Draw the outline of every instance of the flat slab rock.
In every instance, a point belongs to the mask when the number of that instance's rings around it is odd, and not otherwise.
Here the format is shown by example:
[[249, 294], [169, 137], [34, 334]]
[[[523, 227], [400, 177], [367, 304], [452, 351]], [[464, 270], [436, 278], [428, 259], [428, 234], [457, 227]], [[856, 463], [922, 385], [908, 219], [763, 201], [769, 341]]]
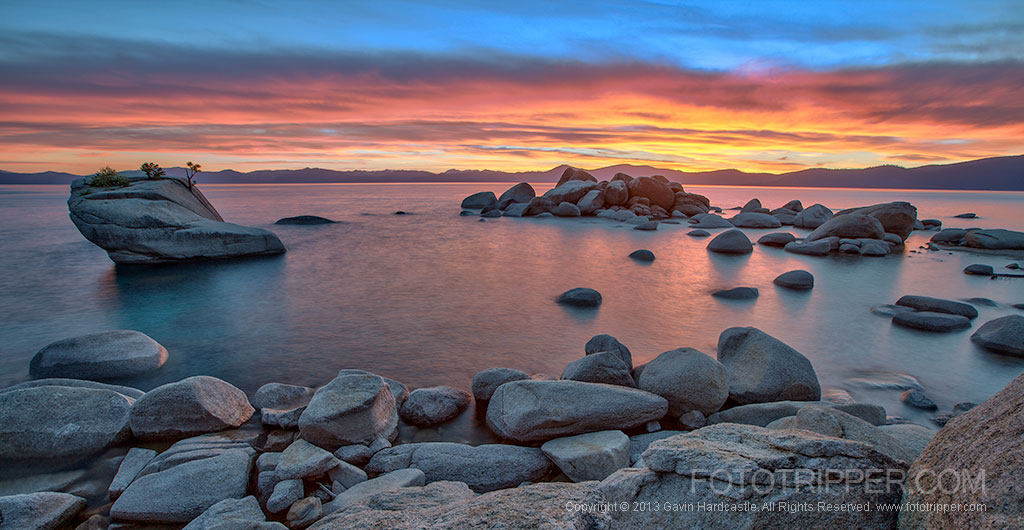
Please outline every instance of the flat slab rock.
[[7, 530], [33, 529], [38, 530], [55, 530], [63, 528], [82, 510], [86, 507], [86, 500], [70, 494], [49, 492], [33, 493], [0, 497], [0, 528]]
[[630, 439], [619, 430], [609, 430], [548, 440], [541, 447], [541, 451], [574, 482], [593, 480], [601, 480], [617, 470], [630, 465]]
[[909, 312], [902, 312], [894, 314], [892, 318], [893, 324], [926, 331], [937, 332], [946, 332], [967, 329], [971, 327], [970, 321], [967, 317], [945, 313], [926, 311], [913, 311]]
[[30, 363], [30, 373], [34, 378], [69, 377], [88, 379], [111, 379], [141, 375], [158, 369], [167, 361], [168, 353], [164, 347], [148, 336], [137, 331], [127, 330], [113, 330], [64, 339], [47, 345], [34, 356]]
[[426, 482], [447, 481], [456, 481], [465, 483], [473, 490], [480, 493], [516, 486], [523, 482], [540, 480], [552, 470], [551, 462], [536, 448], [499, 444], [486, 444], [478, 446], [444, 442], [403, 444], [377, 452], [366, 466], [366, 471], [373, 476], [405, 468], [414, 468], [424, 471]]

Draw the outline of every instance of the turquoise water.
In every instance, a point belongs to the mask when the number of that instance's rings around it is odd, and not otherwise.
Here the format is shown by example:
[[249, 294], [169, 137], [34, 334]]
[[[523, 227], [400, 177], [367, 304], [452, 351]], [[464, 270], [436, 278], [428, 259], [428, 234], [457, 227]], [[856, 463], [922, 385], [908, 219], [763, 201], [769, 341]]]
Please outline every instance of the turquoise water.
[[[1001, 269], [1010, 259], [946, 252], [909, 253], [933, 234], [914, 233], [904, 254], [881, 258], [800, 256], [761, 246], [748, 256], [713, 255], [704, 250], [708, 240], [689, 238], [687, 226], [662, 225], [657, 232], [641, 232], [605, 219], [503, 219], [483, 221], [458, 215], [461, 198], [475, 191], [506, 188], [500, 184], [343, 184], [335, 185], [209, 185], [202, 188], [228, 221], [274, 229], [290, 251], [281, 257], [139, 269], [116, 268], [103, 251], [84, 240], [67, 218], [64, 186], [0, 186], [1, 304], [6, 310], [0, 326], [0, 387], [27, 380], [29, 359], [50, 341], [99, 330], [125, 328], [146, 332], [169, 349], [168, 363], [151, 377], [114, 381], [147, 389], [199, 373], [220, 377], [250, 392], [269, 381], [322, 385], [340, 368], [365, 368], [416, 387], [443, 384], [469, 389], [473, 374], [498, 365], [558, 376], [566, 363], [582, 355], [584, 342], [596, 333], [611, 333], [631, 348], [637, 365], [666, 350], [687, 346], [714, 355], [718, 334], [729, 326], [756, 326], [795, 347], [811, 360], [824, 387], [847, 389], [858, 400], [884, 404], [892, 414], [926, 421], [926, 417], [900, 404], [898, 389], [867, 389], [857, 381], [906, 374], [916, 378], [943, 410], [960, 401], [983, 401], [1024, 370], [1024, 360], [985, 352], [968, 341], [972, 330], [938, 335], [893, 327], [887, 319], [870, 313], [871, 306], [890, 303], [907, 293], [951, 298], [988, 297], [1001, 305], [982, 307], [974, 328], [993, 318], [1019, 312], [1009, 304], [1024, 303], [1024, 279], [990, 279], [963, 275], [960, 270], [969, 263], [987, 263]], [[921, 218], [939, 218], [948, 226], [1024, 229], [1024, 193], [704, 187], [686, 187], [727, 208], [757, 197], [770, 208], [794, 199], [840, 208], [905, 199], [918, 206]], [[406, 433], [413, 438], [487, 439], [471, 413], [438, 430]], [[581, 285], [601, 291], [605, 301], [598, 310], [568, 309], [552, 302], [560, 292]], [[799, 268], [811, 271], [817, 280], [813, 292], [777, 290], [771, 282], [779, 273]], [[301, 214], [322, 215], [345, 223], [325, 226], [272, 226], [277, 218]], [[713, 299], [710, 291], [736, 286], [758, 286], [761, 296], [754, 302]], [[651, 264], [638, 264], [626, 256], [638, 248], [652, 249], [658, 258]], [[962, 221], [951, 216], [969, 210], [981, 218]], [[754, 241], [764, 230], [745, 230]]]

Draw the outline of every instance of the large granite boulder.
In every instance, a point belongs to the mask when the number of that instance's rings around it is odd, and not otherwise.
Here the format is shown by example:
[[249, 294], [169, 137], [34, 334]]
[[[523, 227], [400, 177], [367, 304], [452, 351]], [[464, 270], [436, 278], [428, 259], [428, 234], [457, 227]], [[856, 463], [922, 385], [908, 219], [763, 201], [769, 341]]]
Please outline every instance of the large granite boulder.
[[140, 332], [128, 330], [115, 330], [96, 333], [64, 339], [47, 345], [34, 356], [30, 363], [30, 374], [35, 378], [51, 378], [72, 377], [86, 379], [111, 379], [140, 375], [155, 370], [164, 364], [167, 358], [167, 350], [151, 338]]
[[661, 396], [668, 400], [668, 415], [676, 417], [694, 410], [700, 411], [705, 416], [717, 411], [723, 406], [729, 395], [729, 383], [725, 369], [721, 363], [700, 351], [690, 348], [681, 348], [663, 353], [645, 365], [637, 381], [637, 386], [641, 389]]
[[472, 393], [475, 400], [484, 402], [489, 401], [495, 390], [503, 384], [512, 381], [530, 379], [530, 375], [519, 370], [498, 367], [484, 370], [476, 374], [472, 381]]
[[215, 504], [209, 508], [181, 530], [288, 530], [286, 526], [277, 522], [268, 522], [256, 498], [251, 496], [240, 499], [226, 499]]
[[582, 181], [597, 182], [597, 179], [592, 175], [584, 170], [570, 166], [565, 169], [555, 187], [565, 184], [567, 182], [575, 180]]
[[729, 381], [729, 398], [736, 403], [743, 404], [788, 400], [809, 401], [819, 400], [821, 396], [820, 386], [814, 370], [809, 360], [797, 351], [775, 338], [753, 327], [735, 327], [724, 330], [719, 338], [717, 357], [725, 368]]
[[917, 311], [936, 312], [963, 316], [969, 319], [975, 319], [978, 315], [978, 311], [972, 305], [955, 301], [924, 296], [914, 295], [905, 295], [898, 300], [895, 305], [912, 308]]
[[627, 183], [621, 180], [608, 182], [609, 183], [604, 191], [604, 204], [608, 206], [615, 206], [624, 204], [628, 201], [629, 195]]
[[0, 529], [7, 530], [56, 530], [67, 528], [77, 514], [86, 507], [86, 500], [80, 497], [64, 493], [44, 492], [33, 493], [5, 496], [0, 497]]
[[497, 200], [497, 204], [505, 206], [514, 203], [528, 203], [537, 195], [534, 189], [529, 183], [523, 182], [515, 185], [506, 190]]
[[557, 437], [611, 429], [628, 429], [661, 419], [667, 413], [668, 401], [658, 395], [635, 389], [612, 385], [565, 380], [525, 380], [510, 382], [500, 386], [492, 396], [486, 415], [486, 421], [491, 430], [500, 437], [521, 442], [541, 441]]
[[815, 405], [829, 406], [864, 420], [873, 425], [880, 426], [886, 424], [887, 418], [885, 410], [882, 406], [863, 403], [837, 403], [821, 401], [780, 401], [776, 402], [756, 403], [738, 406], [717, 412], [709, 416], [707, 420], [708, 424], [725, 423], [734, 423], [754, 425], [764, 427], [779, 419], [793, 416], [805, 407]]
[[343, 373], [316, 391], [299, 420], [300, 436], [314, 444], [330, 450], [335, 450], [344, 445], [357, 444], [368, 444], [379, 439], [393, 439], [396, 433], [398, 418], [395, 397], [389, 385], [379, 376], [367, 373]]
[[609, 430], [559, 438], [547, 441], [540, 447], [543, 454], [562, 470], [569, 479], [575, 482], [594, 480], [601, 480], [619, 469], [630, 466], [630, 440], [623, 432], [616, 430]]
[[744, 228], [778, 228], [782, 226], [781, 222], [775, 217], [769, 214], [750, 212], [743, 212], [729, 219], [734, 226]]
[[1009, 315], [986, 322], [971, 336], [971, 340], [978, 345], [990, 350], [1024, 357], [1024, 316], [1016, 315]]
[[461, 204], [461, 208], [472, 209], [482, 209], [488, 207], [494, 207], [497, 203], [497, 199], [492, 191], [485, 191], [472, 194], [464, 199]]
[[446, 442], [429, 442], [404, 444], [382, 450], [376, 453], [367, 465], [366, 470], [371, 476], [380, 475], [400, 469], [413, 468], [423, 471], [427, 483], [438, 481], [453, 481], [464, 482], [473, 490], [479, 493], [517, 486], [524, 481], [537, 482], [551, 471], [551, 463], [537, 448], [500, 444], [487, 444], [476, 446]]
[[130, 437], [129, 416], [134, 399], [108, 389], [58, 386], [41, 386], [25, 388], [0, 393], [0, 460], [42, 458], [71, 460], [89, 456]]
[[965, 238], [967, 246], [983, 249], [996, 250], [1024, 250], [1024, 232], [1014, 231], [1002, 229], [983, 229], [981, 230], [971, 230], [966, 233]]
[[1024, 481], [1024, 444], [1019, 443], [1024, 428], [1024, 376], [1019, 376], [992, 398], [949, 421], [934, 437], [909, 470], [903, 491], [903, 502], [928, 503], [935, 505], [985, 505], [983, 510], [972, 509], [955, 511], [939, 510], [904, 511], [900, 513], [900, 529], [938, 530], [968, 528], [1024, 528], [1024, 506], [1021, 502], [1021, 485]]
[[104, 249], [115, 263], [155, 263], [229, 258], [283, 253], [286, 249], [276, 235], [267, 230], [227, 223], [194, 185], [190, 190], [185, 183], [175, 178], [151, 179], [131, 177], [127, 186], [116, 188], [103, 188], [90, 185], [91, 179], [81, 178], [72, 182], [68, 203], [71, 220], [85, 238]]
[[671, 211], [676, 199], [674, 191], [665, 183], [652, 177], [638, 177], [628, 183], [629, 197], [643, 197], [649, 200], [651, 205], [659, 206], [667, 211]]
[[581, 215], [593, 215], [596, 211], [604, 206], [604, 191], [597, 189], [592, 189], [582, 198], [579, 200], [577, 205]]
[[587, 194], [591, 190], [598, 187], [598, 183], [596, 182], [581, 180], [570, 180], [546, 192], [542, 197], [551, 201], [554, 205], [558, 205], [564, 202], [575, 204]]
[[592, 337], [585, 345], [585, 353], [588, 355], [607, 351], [616, 352], [625, 365], [632, 370], [633, 366], [631, 353], [628, 348], [614, 337], [607, 334], [600, 334]]
[[917, 219], [917, 209], [911, 203], [899, 201], [843, 210], [835, 214], [836, 216], [851, 215], [867, 215], [875, 218], [881, 223], [885, 232], [897, 235], [904, 241], [913, 230]]
[[882, 239], [885, 233], [883, 226], [875, 217], [859, 214], [850, 214], [846, 215], [836, 215], [812, 231], [804, 240], [813, 241], [829, 237], [834, 237], [854, 239], [862, 238], [877, 239]]
[[724, 232], [712, 239], [707, 246], [707, 250], [718, 253], [731, 254], [742, 254], [751, 253], [753, 249], [752, 244], [745, 234], [740, 230], [732, 229]]
[[150, 391], [137, 401], [131, 411], [130, 422], [133, 435], [139, 438], [148, 439], [183, 437], [203, 433], [235, 428], [247, 421], [255, 411], [244, 392], [223, 380], [208, 376], [195, 376], [173, 383], [165, 384]]
[[[613, 528], [695, 528], [728, 529], [857, 528], [896, 529], [896, 512], [881, 510], [839, 510], [817, 509], [820, 503], [831, 506], [897, 503], [900, 495], [898, 483], [886, 482], [888, 472], [897, 475], [906, 468], [902, 462], [895, 461], [866, 444], [798, 430], [773, 431], [750, 425], [720, 424], [652, 442], [641, 456], [645, 467], [621, 469], [601, 482], [600, 486], [607, 502], [635, 506], [659, 505], [659, 510], [612, 510]], [[796, 514], [790, 510], [801, 506], [809, 506]], [[702, 504], [708, 509], [688, 509]]]
[[817, 228], [833, 217], [833, 212], [828, 208], [820, 204], [815, 204], [796, 214], [793, 220], [793, 225], [796, 227], [813, 229]]
[[437, 386], [417, 389], [411, 392], [399, 410], [400, 418], [407, 423], [423, 427], [442, 423], [453, 419], [466, 409], [471, 401], [471, 395], [462, 390], [446, 386]]
[[87, 380], [63, 378], [47, 378], [23, 382], [12, 386], [0, 389], [0, 394], [17, 390], [47, 386], [53, 386], [79, 388], [87, 388], [109, 390], [121, 394], [134, 400], [142, 397], [145, 393], [138, 389], [130, 387]]
[[605, 351], [587, 355], [570, 362], [563, 371], [561, 379], [618, 385], [631, 387], [635, 386], [631, 372], [631, 368], [624, 364], [622, 359], [617, 351]]

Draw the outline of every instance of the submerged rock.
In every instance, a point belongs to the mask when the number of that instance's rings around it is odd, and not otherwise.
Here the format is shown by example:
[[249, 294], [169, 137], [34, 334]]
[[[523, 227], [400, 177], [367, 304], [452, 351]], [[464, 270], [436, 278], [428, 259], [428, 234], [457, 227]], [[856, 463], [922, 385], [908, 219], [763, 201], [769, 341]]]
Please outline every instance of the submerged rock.
[[990, 350], [1024, 357], [1024, 317], [1017, 315], [1009, 315], [986, 322], [971, 336], [971, 340], [978, 345]]
[[916, 408], [926, 410], [937, 410], [938, 406], [922, 391], [917, 389], [911, 389], [904, 391], [901, 395], [901, 400], [907, 405]]
[[557, 303], [567, 305], [582, 307], [595, 307], [601, 304], [602, 298], [599, 292], [593, 289], [587, 288], [575, 288], [561, 294], [556, 300]]
[[628, 255], [629, 257], [635, 260], [645, 262], [652, 262], [656, 259], [654, 253], [649, 250], [643, 249], [634, 251]]
[[[279, 225], [311, 225], [334, 224], [338, 222], [327, 218], [311, 215], [299, 215], [301, 216], [288, 217], [277, 220], [274, 224]], [[404, 212], [396, 212], [397, 215], [399, 213], [404, 214]]]
[[464, 482], [473, 490], [480, 493], [517, 486], [523, 482], [541, 480], [551, 469], [551, 464], [538, 448], [499, 444], [487, 444], [476, 446], [445, 442], [403, 444], [377, 452], [366, 466], [367, 472], [372, 475], [379, 475], [400, 469], [413, 468], [423, 471], [427, 483], [439, 481], [453, 481]]
[[115, 263], [155, 263], [229, 258], [283, 253], [286, 249], [276, 235], [269, 231], [225, 222], [213, 206], [194, 185], [191, 189], [183, 182], [174, 178], [155, 179], [129, 178], [129, 185], [120, 188], [106, 189], [90, 186], [87, 179], [76, 179], [72, 184], [68, 203], [71, 220], [86, 239], [104, 249]]
[[167, 350], [151, 338], [140, 332], [128, 330], [113, 330], [64, 339], [47, 345], [34, 356], [30, 364], [30, 374], [35, 378], [49, 378], [72, 377], [86, 379], [109, 379], [141, 375], [157, 369], [163, 365], [168, 355]]
[[963, 272], [969, 275], [973, 275], [992, 276], [994, 273], [994, 269], [992, 266], [983, 264], [971, 264], [964, 268]]
[[697, 230], [692, 230], [687, 233], [688, 236], [695, 237], [706, 237], [710, 235], [711, 234], [707, 231], [702, 229], [695, 229]]
[[802, 241], [795, 241], [788, 243], [783, 247], [785, 251], [798, 254], [821, 256], [827, 255], [831, 250], [831, 243], [827, 240], [812, 241], [814, 242]]

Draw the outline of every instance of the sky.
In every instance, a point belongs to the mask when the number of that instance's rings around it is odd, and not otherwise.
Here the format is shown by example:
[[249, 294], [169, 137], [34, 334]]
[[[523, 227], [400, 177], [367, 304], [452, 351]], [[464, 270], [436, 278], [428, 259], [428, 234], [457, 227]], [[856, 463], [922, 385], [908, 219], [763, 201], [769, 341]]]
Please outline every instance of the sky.
[[208, 170], [321, 167], [335, 169], [445, 169], [543, 170], [565, 163], [589, 169], [628, 162], [691, 171], [727, 168], [778, 173], [814, 167], [914, 166], [1024, 153], [1024, 10], [1018, 0], [792, 1], [520, 1], [378, 0], [370, 2], [180, 1], [173, 2], [8, 0], [0, 4], [0, 169], [24, 172], [55, 170], [86, 174], [106, 165], [129, 170], [148, 160], [172, 168], [192, 159]]

